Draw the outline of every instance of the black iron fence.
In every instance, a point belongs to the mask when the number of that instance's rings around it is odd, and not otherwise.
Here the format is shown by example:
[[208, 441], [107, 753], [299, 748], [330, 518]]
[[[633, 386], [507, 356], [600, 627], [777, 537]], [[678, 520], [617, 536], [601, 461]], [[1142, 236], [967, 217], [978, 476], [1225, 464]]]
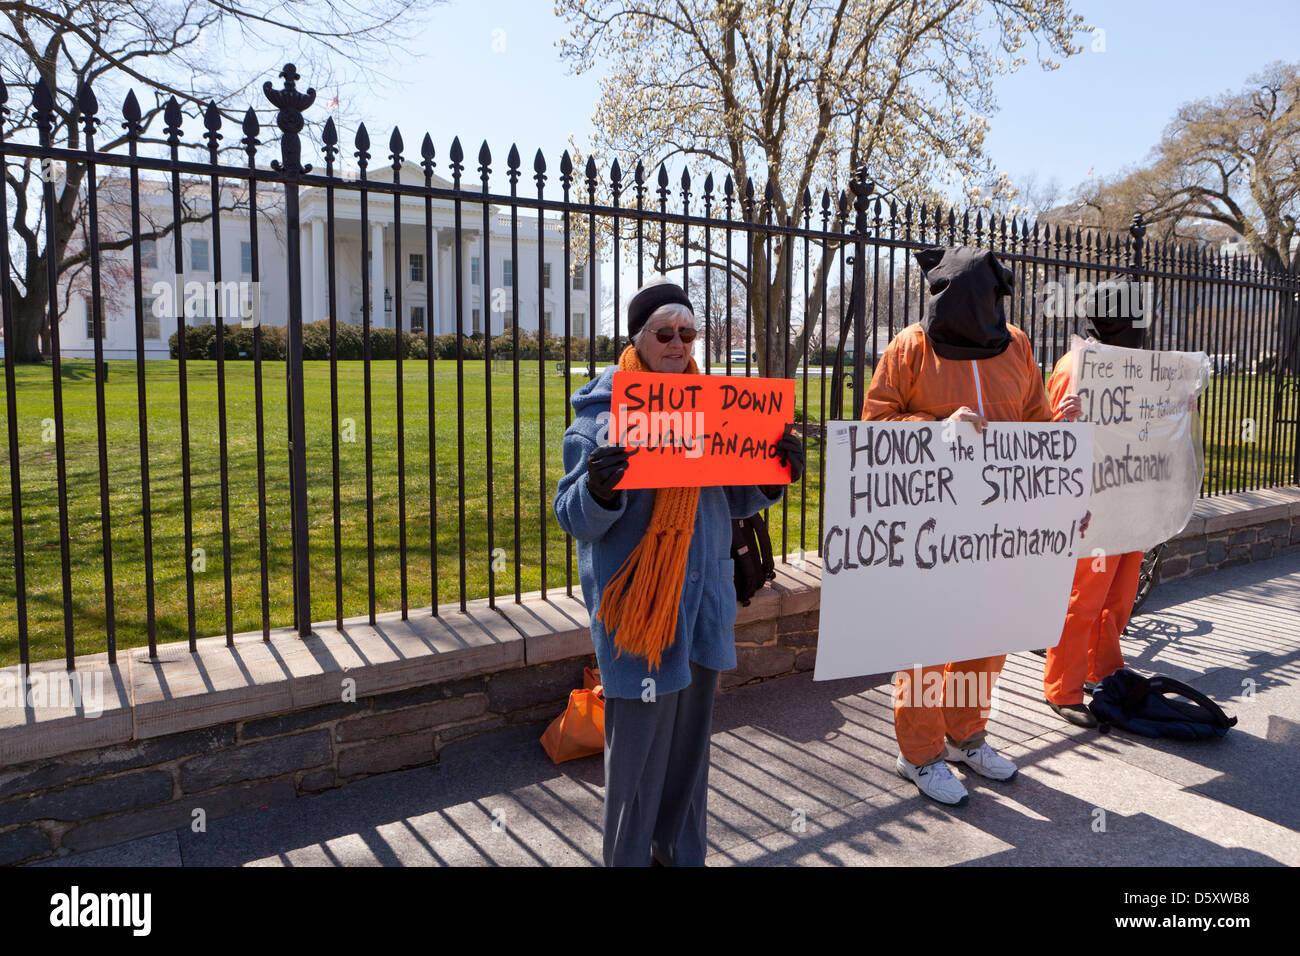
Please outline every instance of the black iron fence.
[[[313, 622], [458, 606], [574, 587], [573, 546], [550, 515], [571, 392], [627, 343], [619, 324], [631, 282], [669, 271], [690, 289], [702, 316], [705, 372], [796, 376], [799, 424], [811, 465], [770, 520], [782, 554], [820, 551], [823, 422], [860, 412], [874, 360], [895, 332], [919, 316], [927, 294], [909, 251], [938, 244], [990, 246], [1017, 274], [1009, 319], [1026, 331], [1047, 374], [1081, 322], [1061, 307], [1082, 284], [1121, 274], [1147, 284], [1154, 347], [1210, 352], [1218, 374], [1202, 403], [1207, 449], [1206, 494], [1293, 483], [1300, 479], [1300, 391], [1295, 374], [1297, 279], [1250, 259], [1196, 246], [1147, 241], [1140, 219], [1122, 236], [884, 199], [861, 172], [845, 189], [785, 196], [775, 185], [706, 178], [697, 194], [684, 170], [674, 190], [662, 164], [650, 184], [642, 161], [628, 177], [616, 160], [604, 172], [588, 157], [580, 177], [566, 152], [555, 178], [540, 150], [533, 159], [534, 196], [520, 188], [521, 156], [512, 146], [504, 167], [508, 191], [491, 191], [495, 162], [485, 142], [471, 171], [458, 139], [452, 142], [441, 179], [430, 136], [409, 164], [400, 132], [391, 132], [387, 164], [374, 163], [364, 124], [346, 148], [331, 118], [318, 131], [322, 169], [303, 163], [301, 134], [314, 99], [289, 64], [266, 95], [277, 111], [278, 158], [266, 164], [256, 112], [244, 115], [238, 145], [247, 161], [230, 163], [220, 147], [229, 125], [214, 105], [202, 114], [206, 156], [186, 151], [181, 105], [166, 103], [162, 138], [150, 137], [134, 94], [121, 107], [126, 150], [98, 150], [99, 106], [88, 87], [62, 102], [42, 82], [32, 90], [35, 142], [0, 131], [0, 207], [39, 208], [45, 249], [69, 248], [58, 235], [56, 175], [25, 175], [58, 162], [83, 173], [77, 234], [88, 268], [70, 280], [56, 253], [43, 259], [40, 339], [50, 364], [26, 363], [34, 291], [14, 278], [40, 251], [8, 216], [0, 226], [8, 480], [1, 552], [15, 570], [0, 586], [0, 665], [101, 651], [187, 639], [293, 625], [305, 637]], [[283, 283], [283, 313], [264, 315], [246, 297], [188, 312], [180, 282], [199, 270], [220, 287], [226, 274]], [[73, 360], [59, 339], [72, 298], [83, 298], [91, 357]], [[134, 334], [130, 358], [106, 358], [105, 329], [118, 299]], [[167, 243], [177, 282], [164, 309], [145, 278]], [[244, 234], [239, 271], [222, 259], [222, 228]], [[54, 143], [57, 116], [80, 125], [80, 147]], [[313, 324], [303, 308], [307, 269], [313, 308], [321, 289], [327, 321]], [[304, 253], [302, 202], [324, 206]], [[175, 325], [173, 361], [158, 344], [160, 314]], [[391, 230], [392, 270], [374, 244], [376, 223]], [[509, 281], [493, 282], [497, 247], [509, 249]], [[98, 247], [131, 239], [119, 264]]]

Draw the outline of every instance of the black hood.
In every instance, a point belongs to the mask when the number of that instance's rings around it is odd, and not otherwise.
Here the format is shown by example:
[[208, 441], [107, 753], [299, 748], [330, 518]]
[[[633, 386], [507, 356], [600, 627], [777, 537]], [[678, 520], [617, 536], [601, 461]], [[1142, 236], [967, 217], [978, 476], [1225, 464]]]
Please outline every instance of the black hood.
[[940, 247], [918, 250], [915, 255], [929, 286], [930, 295], [921, 324], [936, 353], [944, 359], [977, 360], [999, 356], [1012, 343], [1001, 298], [1011, 294], [1013, 278], [1011, 271], [1000, 263], [990, 250], [971, 247]]
[[1145, 327], [1134, 327], [1134, 318], [1143, 304], [1137, 301], [1142, 287], [1135, 282], [1130, 285], [1127, 279], [1117, 277], [1098, 284], [1095, 292], [1088, 300], [1088, 320], [1099, 341], [1107, 345], [1137, 349], [1144, 348]]

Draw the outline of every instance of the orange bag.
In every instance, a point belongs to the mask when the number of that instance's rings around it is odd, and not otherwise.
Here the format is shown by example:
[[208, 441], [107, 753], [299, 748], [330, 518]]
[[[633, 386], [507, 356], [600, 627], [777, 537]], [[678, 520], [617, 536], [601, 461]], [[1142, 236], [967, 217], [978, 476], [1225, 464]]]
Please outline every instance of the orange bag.
[[597, 684], [594, 688], [571, 691], [566, 709], [548, 727], [540, 739], [542, 745], [548, 755], [556, 764], [573, 759], [603, 753], [604, 745], [604, 708], [605, 700], [601, 686]]

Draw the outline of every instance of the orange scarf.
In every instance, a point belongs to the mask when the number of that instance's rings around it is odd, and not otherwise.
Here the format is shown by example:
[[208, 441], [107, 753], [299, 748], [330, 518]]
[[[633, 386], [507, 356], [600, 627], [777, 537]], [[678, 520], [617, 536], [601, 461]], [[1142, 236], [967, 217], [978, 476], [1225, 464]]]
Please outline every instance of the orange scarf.
[[[607, 585], [602, 596], [599, 618], [613, 638], [618, 657], [624, 651], [647, 659], [651, 670], [659, 668], [663, 653], [673, 643], [699, 495], [699, 488], [657, 488], [651, 518], [645, 534]], [[648, 372], [633, 346], [629, 344], [620, 356], [617, 368], [621, 371]], [[686, 373], [699, 374], [694, 358], [690, 356]]]

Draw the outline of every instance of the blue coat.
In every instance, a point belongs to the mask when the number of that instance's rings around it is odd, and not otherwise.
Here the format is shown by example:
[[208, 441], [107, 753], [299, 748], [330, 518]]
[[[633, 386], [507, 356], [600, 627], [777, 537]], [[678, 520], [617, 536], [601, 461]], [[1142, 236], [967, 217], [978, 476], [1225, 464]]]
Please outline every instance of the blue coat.
[[642, 681], [652, 677], [656, 696], [676, 692], [690, 685], [690, 662], [721, 672], [736, 667], [734, 626], [737, 610], [733, 562], [730, 557], [731, 519], [747, 517], [781, 500], [766, 497], [756, 486], [701, 487], [682, 593], [664, 598], [680, 601], [674, 642], [665, 650], [659, 669], [650, 671], [647, 659], [616, 650], [598, 617], [603, 589], [644, 535], [653, 509], [655, 490], [622, 490], [617, 508], [608, 510], [592, 499], [586, 482], [588, 457], [606, 438], [614, 369], [609, 368], [577, 390], [570, 401], [577, 415], [562, 439], [565, 474], [559, 482], [553, 509], [562, 528], [576, 540], [581, 585], [590, 617], [590, 629], [606, 696], [614, 698], [640, 698], [648, 687]]

